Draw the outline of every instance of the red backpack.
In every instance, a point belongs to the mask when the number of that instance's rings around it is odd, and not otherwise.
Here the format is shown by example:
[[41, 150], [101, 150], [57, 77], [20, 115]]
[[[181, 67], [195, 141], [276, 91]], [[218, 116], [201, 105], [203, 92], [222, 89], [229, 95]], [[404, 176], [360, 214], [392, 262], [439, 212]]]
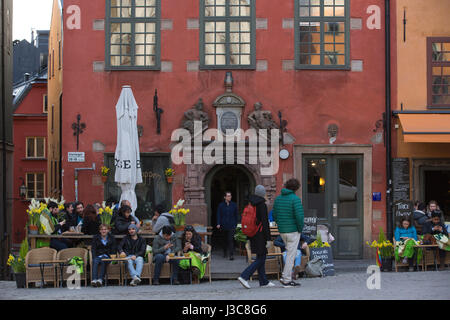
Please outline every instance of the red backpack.
[[250, 204], [244, 209], [242, 216], [241, 223], [242, 227], [242, 231], [246, 236], [250, 237], [254, 237], [256, 234], [261, 228], [262, 227], [262, 223], [261, 222], [258, 226], [257, 224], [256, 213], [256, 207], [255, 207]]

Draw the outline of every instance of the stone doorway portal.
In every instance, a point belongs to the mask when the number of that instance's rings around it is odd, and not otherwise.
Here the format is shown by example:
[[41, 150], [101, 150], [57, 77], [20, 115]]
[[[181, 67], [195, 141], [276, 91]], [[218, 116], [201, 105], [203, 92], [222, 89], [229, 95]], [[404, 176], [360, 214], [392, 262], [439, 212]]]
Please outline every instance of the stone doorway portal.
[[221, 233], [215, 227], [217, 224], [217, 209], [220, 202], [223, 201], [224, 193], [229, 190], [232, 194], [232, 201], [237, 203], [239, 216], [240, 220], [240, 215], [247, 204], [249, 197], [256, 185], [255, 177], [242, 165], [218, 165], [211, 170], [205, 178], [205, 195], [208, 208], [208, 225], [213, 227], [213, 233], [211, 241], [212, 246], [216, 248], [222, 244]]

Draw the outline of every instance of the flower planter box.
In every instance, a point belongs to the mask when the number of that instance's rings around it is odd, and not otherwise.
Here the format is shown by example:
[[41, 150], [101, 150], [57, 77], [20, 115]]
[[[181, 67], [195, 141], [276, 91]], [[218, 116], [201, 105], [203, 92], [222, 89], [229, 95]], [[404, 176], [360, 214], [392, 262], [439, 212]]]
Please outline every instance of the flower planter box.
[[14, 273], [14, 280], [15, 278], [17, 288], [25, 288], [26, 286], [26, 273]]

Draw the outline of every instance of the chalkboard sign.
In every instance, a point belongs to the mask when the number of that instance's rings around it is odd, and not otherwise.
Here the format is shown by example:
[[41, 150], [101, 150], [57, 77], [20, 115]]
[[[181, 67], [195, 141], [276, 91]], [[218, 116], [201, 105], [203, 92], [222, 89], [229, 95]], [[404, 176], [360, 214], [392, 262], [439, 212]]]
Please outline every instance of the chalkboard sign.
[[396, 202], [402, 200], [410, 200], [410, 189], [409, 162], [409, 158], [395, 158], [392, 162], [393, 186], [393, 201]]
[[407, 218], [412, 222], [412, 218], [414, 210], [413, 204], [412, 201], [406, 200], [401, 200], [394, 203], [393, 209], [395, 217], [395, 220], [398, 225], [400, 225], [401, 220], [406, 217]]
[[302, 233], [304, 235], [315, 239], [317, 234], [317, 217], [304, 217], [304, 225]]
[[324, 276], [334, 276], [335, 272], [331, 247], [323, 247], [321, 248], [310, 248], [310, 260], [311, 260], [317, 257], [321, 259], [322, 259], [324, 268], [323, 272]]

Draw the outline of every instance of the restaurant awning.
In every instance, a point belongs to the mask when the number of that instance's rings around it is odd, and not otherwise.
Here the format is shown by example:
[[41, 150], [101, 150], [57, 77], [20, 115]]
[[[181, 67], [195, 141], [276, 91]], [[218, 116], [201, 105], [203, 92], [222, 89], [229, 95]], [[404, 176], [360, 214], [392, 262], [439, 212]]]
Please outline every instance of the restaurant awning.
[[398, 114], [403, 130], [404, 142], [434, 143], [450, 143], [450, 114]]

